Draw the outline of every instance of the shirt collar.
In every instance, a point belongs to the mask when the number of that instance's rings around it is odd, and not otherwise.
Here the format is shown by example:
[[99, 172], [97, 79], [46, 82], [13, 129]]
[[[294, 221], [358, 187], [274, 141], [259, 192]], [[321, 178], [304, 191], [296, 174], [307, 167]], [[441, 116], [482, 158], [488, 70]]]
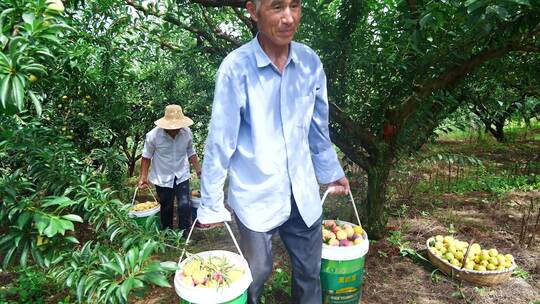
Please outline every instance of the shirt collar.
[[186, 133], [186, 129], [184, 128], [180, 128], [180, 130], [178, 134], [173, 138], [169, 135], [166, 133], [165, 129], [161, 128], [159, 128], [160, 132], [160, 136], [173, 140], [175, 140], [180, 136], [178, 135], [182, 135]]
[[[253, 51], [254, 51], [257, 64], [257, 67], [261, 68], [271, 64], [271, 62], [268, 56], [264, 51], [261, 46], [258, 40], [258, 35], [260, 34], [257, 34], [255, 38], [252, 41]], [[289, 57], [287, 61], [288, 65], [289, 61], [298, 62], [298, 57], [296, 48], [295, 43], [291, 42], [289, 48]]]

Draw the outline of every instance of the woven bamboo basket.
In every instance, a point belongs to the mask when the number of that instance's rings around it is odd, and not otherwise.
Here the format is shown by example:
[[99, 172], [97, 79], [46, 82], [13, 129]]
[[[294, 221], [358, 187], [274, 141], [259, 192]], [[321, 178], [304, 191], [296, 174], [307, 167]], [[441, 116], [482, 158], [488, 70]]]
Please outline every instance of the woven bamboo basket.
[[[485, 286], [491, 286], [500, 284], [508, 280], [516, 267], [516, 263], [514, 262], [511, 268], [495, 271], [481, 271], [465, 269], [466, 268], [460, 268], [451, 264], [447, 261], [435, 255], [431, 250], [429, 244], [434, 239], [433, 237], [426, 240], [426, 245], [429, 259], [431, 263], [444, 273], [449, 276], [456, 279], [466, 281], [475, 284]], [[465, 255], [464, 259], [466, 259]]]

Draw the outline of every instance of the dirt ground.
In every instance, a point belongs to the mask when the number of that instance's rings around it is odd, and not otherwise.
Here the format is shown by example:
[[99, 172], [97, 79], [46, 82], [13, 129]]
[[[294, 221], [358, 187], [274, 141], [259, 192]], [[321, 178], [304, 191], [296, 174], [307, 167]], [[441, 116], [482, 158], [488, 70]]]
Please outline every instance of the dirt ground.
[[[435, 269], [432, 265], [416, 262], [411, 258], [401, 256], [397, 247], [386, 240], [371, 243], [366, 261], [362, 300], [364, 304], [387, 303], [415, 303], [420, 304], [443, 303], [464, 303], [501, 304], [512, 303], [537, 304], [540, 299], [540, 246], [538, 240], [532, 248], [524, 248], [516, 243], [519, 233], [519, 218], [510, 212], [494, 209], [484, 210], [480, 202], [484, 198], [480, 194], [477, 198], [449, 196], [445, 198], [459, 203], [435, 209], [427, 216], [420, 215], [406, 218], [392, 218], [389, 223], [392, 228], [407, 231], [402, 237], [404, 242], [409, 242], [408, 246], [425, 256], [425, 240], [431, 236], [438, 234], [447, 234], [446, 218], [451, 217], [457, 229], [455, 235], [458, 239], [465, 240], [475, 239], [485, 248], [496, 248], [501, 252], [513, 254], [519, 266], [529, 274], [528, 278], [513, 277], [503, 284], [492, 287], [484, 287], [451, 279]], [[224, 228], [208, 231], [198, 231], [193, 234], [194, 239], [189, 251], [196, 252], [213, 249], [236, 250], [230, 237]], [[177, 299], [174, 289], [156, 288], [147, 297], [134, 301], [138, 303], [176, 303]], [[274, 239], [274, 268], [288, 269], [288, 256], [277, 235]], [[282, 293], [275, 292], [266, 295], [266, 303], [284, 304], [290, 303], [290, 299]], [[173, 255], [168, 258], [173, 261], [177, 257]], [[533, 193], [536, 198], [540, 197], [539, 193]], [[271, 289], [272, 277], [268, 283]], [[233, 232], [237, 228], [232, 224]]]
[[[526, 208], [521, 208], [531, 201], [540, 202], [540, 189], [526, 192], [511, 192], [496, 198], [486, 192], [471, 192], [463, 194], [447, 193], [424, 194], [417, 196], [413, 202], [409, 202], [407, 211], [389, 219], [388, 228], [401, 232], [399, 245], [386, 239], [369, 243], [370, 247], [366, 260], [362, 298], [361, 303], [369, 304], [388, 303], [426, 304], [439, 303], [516, 304], [540, 304], [540, 229], [528, 232], [535, 234], [535, 241], [529, 246], [519, 243]], [[475, 240], [485, 249], [496, 248], [503, 253], [510, 253], [515, 257], [518, 268], [509, 280], [499, 285], [491, 287], [479, 286], [450, 278], [439, 271], [431, 264], [400, 254], [400, 247], [413, 249], [427, 259], [425, 245], [426, 239], [437, 234], [446, 235], [451, 229], [456, 238], [466, 241]], [[188, 251], [195, 252], [215, 249], [236, 250], [226, 230], [222, 228], [213, 230], [195, 232]], [[485, 152], [480, 150], [468, 151], [480, 158], [488, 159], [496, 163], [506, 163], [524, 160], [531, 156], [530, 146], [534, 150], [539, 147], [537, 142], [527, 142], [525, 148], [521, 147], [511, 153], [506, 150]], [[173, 288], [156, 288], [143, 299], [133, 299], [133, 303], [177, 303], [178, 298]], [[267, 285], [269, 292], [265, 292], [265, 304], [282, 304], [291, 303], [290, 298], [283, 292], [277, 289], [272, 276]], [[289, 270], [288, 256], [277, 235], [274, 239], [274, 269]], [[332, 213], [337, 217], [344, 218], [351, 215], [346, 208], [325, 213]], [[172, 252], [164, 256], [159, 256], [161, 260], [178, 260], [178, 253]], [[445, 145], [446, 150], [460, 152], [455, 142], [438, 144]], [[529, 227], [533, 227], [535, 220], [532, 216], [529, 220]], [[337, 200], [335, 205], [343, 204], [346, 200]], [[231, 227], [236, 231], [236, 226], [232, 222]], [[538, 157], [534, 152], [532, 157]]]

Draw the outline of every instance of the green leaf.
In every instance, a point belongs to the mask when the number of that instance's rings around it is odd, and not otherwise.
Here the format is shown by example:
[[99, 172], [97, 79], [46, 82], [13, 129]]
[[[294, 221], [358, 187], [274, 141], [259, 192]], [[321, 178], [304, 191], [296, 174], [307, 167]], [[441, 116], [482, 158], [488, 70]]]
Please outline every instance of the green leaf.
[[151, 283], [158, 286], [163, 287], [171, 287], [171, 286], [167, 280], [164, 275], [158, 272], [151, 272], [153, 273], [148, 273], [138, 276], [137, 276], [140, 280]]
[[503, 7], [496, 5], [491, 5], [486, 8], [486, 13], [489, 14], [493, 13], [497, 15], [501, 20], [507, 20], [507, 19], [509, 15], [507, 10]]
[[28, 91], [30, 97], [33, 103], [37, 113], [38, 117], [41, 117], [42, 111], [42, 107], [40, 102], [36, 96], [33, 91]]
[[121, 286], [120, 290], [122, 297], [125, 301], [127, 301], [129, 293], [130, 292], [132, 288], [134, 283], [134, 278], [132, 277], [130, 277], [124, 281]]
[[67, 240], [69, 242], [76, 244], [77, 244], [81, 243], [73, 236], [68, 236], [63, 239]]
[[470, 0], [466, 2], [465, 5], [467, 8], [467, 12], [470, 14], [483, 7], [486, 5], [488, 1], [486, 0]]
[[121, 272], [124, 273], [125, 271], [125, 266], [124, 262], [120, 256], [118, 254], [114, 253], [114, 257], [118, 265], [121, 269]]
[[14, 77], [13, 76], [12, 87], [12, 95], [15, 103], [19, 111], [22, 111], [24, 108], [24, 89], [25, 87], [23, 83], [18, 76]]
[[47, 35], [42, 35], [39, 37], [50, 41], [56, 44], [60, 45], [61, 43], [61, 41], [54, 35], [50, 35], [51, 34]]
[[149, 257], [152, 252], [154, 251], [156, 244], [154, 241], [148, 240], [144, 245], [141, 251], [142, 251], [142, 253], [140, 257], [140, 260], [144, 261], [145, 260]]
[[69, 220], [73, 222], [78, 222], [83, 223], [83, 219], [79, 216], [75, 214], [70, 214], [66, 215], [63, 215], [62, 218]]
[[9, 41], [8, 37], [0, 33], [0, 49], [4, 49], [7, 44]]
[[4, 20], [5, 16], [6, 16], [10, 13], [16, 10], [14, 9], [16, 8], [11, 8], [3, 10], [0, 14], [0, 29], [4, 28], [3, 27]]
[[32, 13], [24, 13], [22, 16], [22, 18], [26, 23], [31, 24], [32, 24], [35, 18], [34, 14]]
[[131, 270], [133, 270], [138, 260], [138, 249], [139, 248], [135, 247], [131, 249], [130, 249], [127, 254], [126, 257], [128, 264], [129, 265]]
[[110, 241], [113, 242], [113, 240], [116, 235], [120, 230], [121, 232], [122, 227], [119, 227], [117, 228], [112, 232], [110, 237]]
[[161, 262], [160, 265], [163, 269], [170, 271], [174, 271], [178, 269], [178, 263], [176, 262], [171, 261], [167, 261], [165, 262]]
[[74, 229], [74, 227], [73, 222], [72, 222], [68, 220], [58, 219], [54, 221], [57, 221], [62, 228], [61, 231], [59, 228], [59, 231], [61, 232], [62, 236], [66, 230], [70, 230], [73, 231]]
[[42, 257], [41, 253], [37, 248], [33, 247], [32, 248], [31, 253], [34, 260], [35, 261], [36, 261], [38, 265], [43, 267], [44, 265], [43, 257]]
[[48, 225], [43, 232], [46, 236], [50, 238], [57, 234], [59, 229], [62, 229], [62, 226], [56, 222], [53, 218], [51, 218]]
[[22, 230], [26, 225], [31, 218], [32, 218], [33, 214], [27, 211], [23, 211], [19, 216], [17, 220], [17, 227], [21, 229]]
[[49, 222], [48, 218], [36, 213], [35, 215], [34, 213], [34, 221], [38, 230], [38, 232], [40, 235], [44, 234], [44, 230], [46, 229], [49, 224]]
[[508, 0], [511, 2], [518, 3], [516, 4], [531, 6], [531, 5], [529, 1], [530, 0]]
[[74, 202], [70, 199], [66, 197], [56, 197], [52, 199], [46, 199], [44, 204], [42, 204], [42, 207], [47, 207], [57, 205], [64, 207], [74, 204], [76, 202]]
[[134, 288], [138, 289], [141, 288], [145, 287], [144, 282], [136, 278], [134, 278]]
[[106, 263], [102, 264], [103, 267], [107, 269], [112, 270], [114, 275], [121, 275], [124, 273], [121, 268], [121, 267], [112, 262], [108, 263]]
[[[96, 282], [100, 279], [97, 277], [95, 277], [91, 275], [89, 275], [85, 285], [87, 286], [84, 289], [84, 294], [92, 293], [93, 292], [92, 290], [96, 288], [97, 287]], [[92, 292], [90, 292], [91, 290]]]
[[3, 263], [3, 267], [4, 269], [8, 268], [10, 262], [13, 254], [17, 248], [16, 246], [15, 246], [8, 250], [8, 251], [4, 257]]
[[7, 235], [6, 235], [0, 238], [0, 246], [7, 242], [12, 240], [14, 237], [14, 235], [13, 234], [9, 234]]
[[0, 92], [0, 98], [2, 105], [3, 108], [6, 108], [6, 104], [8, 96], [11, 80], [11, 76], [9, 75], [5, 75], [1, 83]]
[[29, 247], [29, 242], [25, 242], [24, 248], [23, 249], [21, 253], [20, 259], [19, 259], [21, 267], [26, 267], [28, 259]]
[[55, 56], [51, 54], [48, 50], [38, 50], [40, 51], [36, 51], [36, 53], [49, 57], [51, 57], [53, 60], [55, 57]]
[[431, 12], [425, 15], [420, 19], [419, 23], [422, 29], [423, 28], [427, 25], [425, 24], [431, 23], [432, 20], [434, 20], [434, 18]]
[[34, 64], [31, 64], [21, 67], [21, 71], [22, 71], [25, 73], [44, 74], [46, 75], [47, 74], [44, 66], [40, 64], [32, 63]]
[[71, 272], [68, 276], [65, 282], [65, 284], [67, 287], [71, 287], [72, 285], [73, 278], [74, 278], [76, 274], [75, 272]]
[[84, 297], [84, 292], [83, 292], [85, 285], [86, 277], [83, 276], [79, 281], [77, 285], [76, 293], [78, 301], [80, 302], [84, 302], [81, 300], [86, 297]]

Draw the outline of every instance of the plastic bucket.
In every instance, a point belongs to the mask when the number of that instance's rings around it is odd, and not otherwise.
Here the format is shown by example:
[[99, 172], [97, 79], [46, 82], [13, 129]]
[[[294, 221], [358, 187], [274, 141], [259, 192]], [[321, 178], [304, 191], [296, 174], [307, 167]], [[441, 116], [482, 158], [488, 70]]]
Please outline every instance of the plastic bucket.
[[192, 208], [199, 208], [201, 200], [201, 198], [193, 197], [191, 199], [191, 204]]
[[197, 216], [197, 210], [199, 207], [201, 202], [201, 198], [195, 197], [191, 197], [191, 211], [192, 219], [195, 219]]
[[131, 211], [127, 214], [131, 217], [136, 221], [139, 226], [143, 227], [147, 227], [147, 221], [151, 221], [152, 225], [156, 225], [158, 228], [161, 226], [160, 221], [160, 207], [159, 205], [156, 207], [148, 210], [140, 211]]
[[[151, 225], [155, 225], [159, 228], [161, 227], [160, 212], [160, 205], [158, 204], [157, 206], [151, 209], [140, 211], [136, 211], [130, 210], [128, 213], [129, 217], [134, 218], [137, 224], [142, 227], [147, 227], [147, 221], [152, 221]], [[134, 206], [135, 204], [135, 200], [139, 187], [137, 186], [134, 192], [131, 205]], [[155, 202], [159, 202], [151, 189], [152, 188], [148, 188]]]
[[[236, 298], [230, 301], [224, 302], [222, 303], [227, 304], [243, 304], [247, 303], [247, 289], [246, 291]], [[189, 304], [192, 303], [181, 299], [180, 302], [182, 304]]]
[[[363, 234], [364, 241], [358, 245], [346, 247], [336, 247], [323, 244], [321, 268], [320, 277], [324, 304], [330, 304], [359, 303], [361, 298], [365, 257], [369, 248], [369, 241], [365, 230]], [[344, 224], [348, 222], [336, 221], [340, 224]]]
[[[364, 241], [357, 245], [344, 247], [332, 246], [323, 243], [321, 267], [320, 277], [322, 290], [323, 304], [355, 304], [359, 303], [361, 299], [365, 257], [369, 249], [369, 241], [367, 233], [363, 230], [363, 237]], [[353, 206], [359, 225], [361, 225], [352, 194], [349, 192]], [[340, 225], [345, 224], [349, 224], [354, 226], [354, 224], [343, 221], [335, 221]], [[323, 197], [322, 201], [323, 203], [330, 190], [329, 188]]]
[[[228, 224], [224, 223], [229, 232], [239, 253], [221, 250], [206, 251], [195, 254], [202, 258], [207, 258], [211, 256], [222, 257], [226, 258], [229, 262], [240, 268], [244, 269], [244, 275], [236, 281], [225, 288], [202, 288], [184, 285], [182, 282], [183, 276], [183, 269], [185, 265], [190, 259], [182, 260], [185, 250], [183, 251], [179, 261], [179, 269], [175, 272], [174, 283], [175, 290], [180, 299], [180, 303], [213, 304], [231, 303], [234, 304], [243, 304], [247, 303], [247, 291], [252, 281], [251, 272], [248, 263], [244, 258]], [[194, 220], [186, 241], [186, 248], [197, 220], [197, 219]]]

